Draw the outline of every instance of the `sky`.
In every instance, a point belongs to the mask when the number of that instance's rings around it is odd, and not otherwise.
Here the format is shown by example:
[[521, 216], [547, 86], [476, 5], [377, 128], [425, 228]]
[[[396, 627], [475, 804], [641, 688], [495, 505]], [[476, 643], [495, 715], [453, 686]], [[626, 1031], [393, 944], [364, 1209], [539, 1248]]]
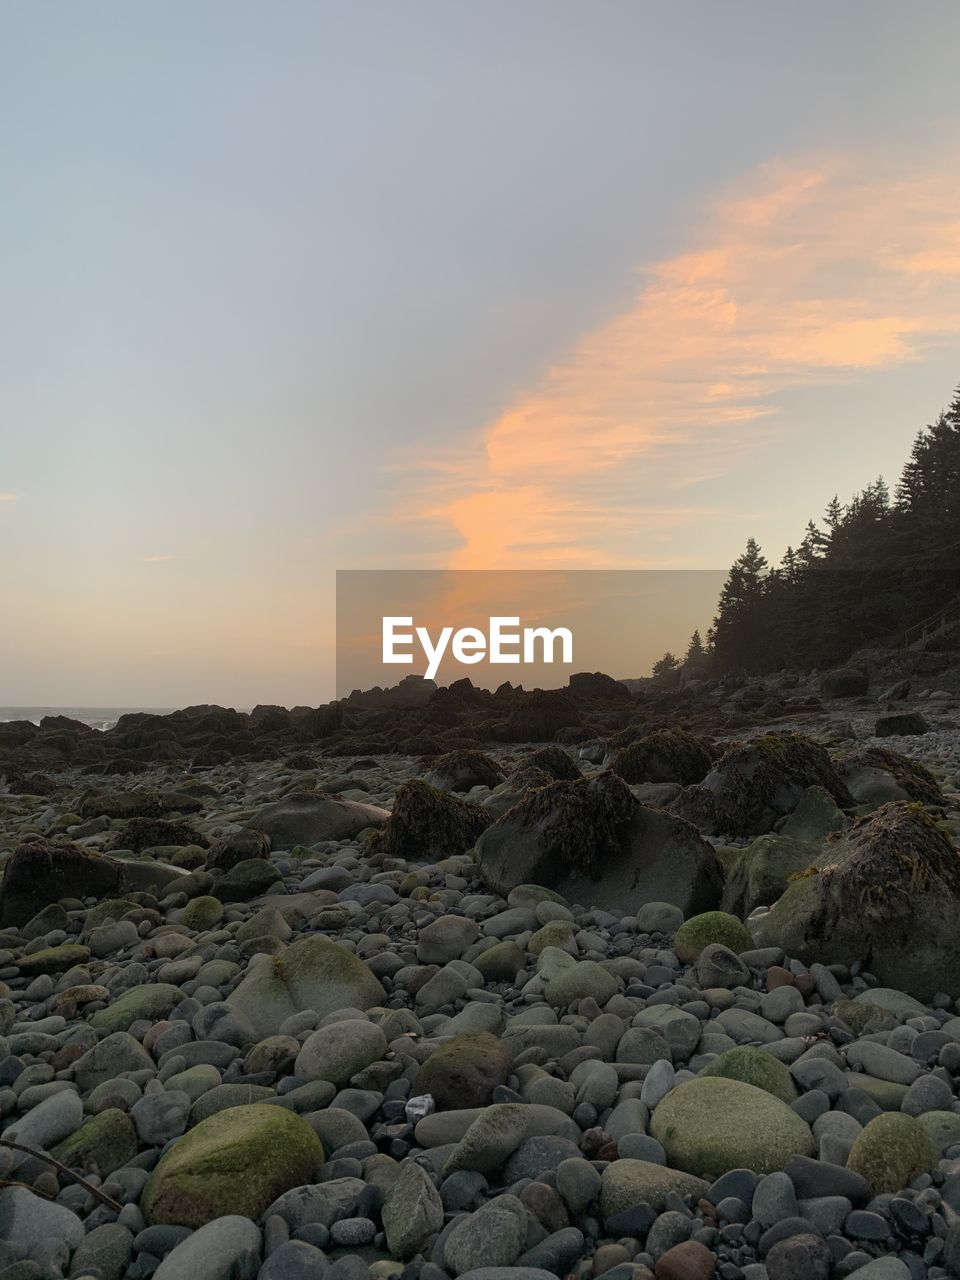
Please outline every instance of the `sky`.
[[754, 535], [774, 562], [835, 493], [845, 498], [881, 474], [894, 481], [917, 429], [937, 415], [960, 380], [960, 136], [954, 84], [960, 10], [951, 0], [834, 2], [558, 0], [171, 1], [58, 3], [0, 4], [0, 704], [95, 706], [314, 704], [332, 696], [336, 569], [725, 569]]

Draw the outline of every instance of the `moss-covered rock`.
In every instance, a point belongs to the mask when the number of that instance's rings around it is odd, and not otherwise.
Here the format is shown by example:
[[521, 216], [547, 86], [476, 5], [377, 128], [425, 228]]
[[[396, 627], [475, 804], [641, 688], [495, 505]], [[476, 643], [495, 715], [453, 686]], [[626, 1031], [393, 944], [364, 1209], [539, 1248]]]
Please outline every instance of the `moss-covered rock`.
[[577, 956], [580, 952], [575, 940], [578, 929], [574, 921], [560, 919], [549, 921], [533, 933], [527, 944], [526, 951], [535, 956], [539, 956], [547, 947], [554, 947], [566, 951], [573, 956]]
[[397, 792], [392, 813], [382, 828], [372, 836], [368, 846], [369, 852], [413, 860], [430, 861], [465, 852], [472, 847], [491, 821], [490, 815], [482, 808], [448, 792], [439, 790], [425, 781], [414, 779], [401, 785]]
[[937, 992], [960, 995], [960, 858], [951, 840], [918, 804], [896, 803], [881, 807], [826, 844], [809, 872], [794, 880], [754, 930], [758, 946], [780, 946], [789, 955], [807, 962], [848, 964], [858, 958], [881, 980], [927, 1002]]
[[713, 763], [714, 753], [706, 741], [679, 729], [671, 728], [650, 733], [616, 752], [609, 761], [610, 769], [629, 784], [673, 782], [686, 786], [699, 783], [705, 778]]
[[709, 911], [692, 917], [684, 922], [677, 931], [674, 942], [674, 949], [678, 957], [683, 963], [692, 964], [697, 960], [705, 947], [714, 943], [719, 944], [738, 954], [754, 947], [753, 939], [746, 927], [737, 917], [723, 911]]
[[686, 788], [676, 803], [676, 811], [710, 834], [757, 835], [770, 831], [778, 820], [795, 809], [805, 791], [812, 786], [823, 787], [840, 807], [850, 807], [854, 801], [823, 746], [798, 733], [770, 733], [748, 743], [733, 746], [720, 757], [701, 784]]
[[525, 968], [526, 958], [524, 950], [511, 940], [504, 940], [478, 955], [471, 962], [481, 973], [487, 982], [513, 982], [516, 974]]
[[138, 853], [149, 848], [195, 845], [205, 849], [207, 841], [194, 827], [186, 823], [151, 817], [136, 817], [127, 820], [111, 837], [109, 848], [131, 850]]
[[79, 808], [82, 818], [103, 816], [116, 819], [146, 818], [158, 818], [168, 813], [175, 812], [186, 814], [198, 812], [202, 806], [200, 799], [194, 795], [181, 792], [156, 792], [144, 790], [119, 791], [94, 791], [86, 792], [81, 800]]
[[836, 803], [832, 795], [824, 787], [814, 786], [807, 789], [781, 829], [782, 834], [804, 844], [819, 845], [833, 833], [842, 830], [850, 821]]
[[247, 901], [268, 891], [273, 884], [282, 879], [279, 869], [272, 863], [262, 859], [252, 859], [238, 863], [230, 870], [216, 880], [212, 887], [213, 895], [223, 902]]
[[668, 1195], [692, 1196], [696, 1200], [703, 1198], [709, 1189], [709, 1183], [702, 1179], [672, 1168], [645, 1161], [627, 1158], [613, 1161], [602, 1171], [600, 1193], [600, 1214], [604, 1221], [616, 1214], [642, 1203], [648, 1204], [658, 1213], [664, 1211]]
[[745, 1168], [764, 1174], [782, 1170], [792, 1155], [813, 1156], [816, 1147], [811, 1129], [791, 1108], [767, 1091], [737, 1080], [702, 1076], [676, 1087], [655, 1107], [649, 1131], [663, 1146], [670, 1166], [712, 1180], [733, 1168]]
[[146, 1020], [152, 1022], [162, 1019], [184, 998], [181, 990], [172, 984], [156, 983], [134, 987], [123, 993], [108, 1007], [93, 1013], [92, 1022], [95, 1027], [109, 1032], [126, 1031], [135, 1021]]
[[118, 1108], [109, 1108], [88, 1119], [81, 1127], [50, 1151], [51, 1155], [72, 1170], [97, 1173], [103, 1178], [129, 1163], [138, 1153], [138, 1139], [133, 1123], [128, 1114]]
[[227, 999], [227, 1003], [246, 1014], [261, 1038], [277, 1034], [282, 1023], [294, 1013], [309, 1009], [316, 1011], [320, 1017], [348, 1008], [366, 1010], [384, 1002], [385, 990], [365, 963], [351, 952], [320, 935], [308, 935], [287, 946], [279, 956], [257, 955], [249, 963], [244, 978]]
[[209, 930], [215, 927], [223, 917], [224, 909], [222, 902], [217, 898], [210, 895], [202, 895], [191, 900], [183, 910], [182, 922], [187, 928], [200, 932]]
[[31, 977], [36, 975], [60, 972], [86, 962], [91, 954], [89, 948], [78, 944], [63, 944], [58, 946], [42, 949], [20, 957], [16, 962], [22, 975]]
[[414, 1088], [417, 1094], [429, 1093], [433, 1096], [440, 1110], [482, 1107], [489, 1105], [494, 1088], [507, 1082], [513, 1061], [510, 1052], [496, 1036], [484, 1031], [460, 1033], [434, 1051], [422, 1064], [417, 1075]]
[[854, 1142], [847, 1161], [847, 1167], [865, 1178], [874, 1196], [904, 1189], [916, 1176], [936, 1168], [940, 1155], [924, 1128], [916, 1118], [900, 1113], [888, 1112], [876, 1117], [867, 1124]]
[[898, 1021], [890, 1012], [878, 1005], [856, 1000], [844, 999], [834, 1003], [830, 1010], [833, 1015], [840, 1018], [849, 1029], [858, 1037], [864, 1034], [867, 1030], [876, 1031], [891, 1030], [898, 1025]]
[[786, 1065], [771, 1054], [761, 1049], [749, 1046], [738, 1046], [723, 1053], [699, 1072], [702, 1077], [716, 1076], [740, 1081], [762, 1089], [788, 1105], [798, 1097], [795, 1084]]
[[811, 848], [788, 835], [768, 833], [759, 837], [744, 849], [736, 850], [727, 865], [727, 876], [721, 903], [723, 911], [744, 918], [758, 907], [772, 905], [786, 890], [791, 877], [810, 865], [813, 857]]
[[205, 1119], [181, 1137], [161, 1159], [147, 1183], [141, 1199], [141, 1208], [149, 1225], [170, 1224], [197, 1227], [220, 1217], [234, 1214], [257, 1220], [275, 1198], [295, 1186], [313, 1183], [324, 1158], [323, 1144], [305, 1119], [292, 1111], [264, 1104], [252, 1104], [223, 1110]]
[[565, 1009], [583, 999], [591, 999], [602, 1008], [618, 991], [617, 981], [612, 973], [595, 961], [577, 961], [565, 951], [551, 948], [542, 951], [538, 961], [538, 971], [544, 983], [544, 994], [549, 1004], [559, 1009]]
[[84, 930], [86, 934], [108, 922], [121, 920], [130, 911], [138, 909], [138, 904], [127, 898], [116, 898], [101, 902], [87, 911], [84, 920]]

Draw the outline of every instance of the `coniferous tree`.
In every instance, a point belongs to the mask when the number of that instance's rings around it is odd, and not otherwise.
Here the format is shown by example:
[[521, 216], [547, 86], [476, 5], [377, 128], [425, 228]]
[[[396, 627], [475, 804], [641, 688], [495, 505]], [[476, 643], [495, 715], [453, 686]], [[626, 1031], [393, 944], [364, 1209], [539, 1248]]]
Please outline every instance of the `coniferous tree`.
[[699, 629], [695, 629], [688, 644], [685, 659], [685, 664], [700, 663], [706, 658], [706, 650], [703, 644]]
[[710, 633], [711, 646], [722, 669], [754, 668], [762, 645], [762, 605], [764, 586], [763, 576], [768, 565], [756, 540], [750, 537], [744, 552], [733, 565], [721, 592], [717, 615]]
[[857, 647], [902, 642], [906, 629], [960, 599], [960, 388], [946, 410], [916, 435], [893, 495], [882, 476], [844, 503], [835, 495], [827, 505], [822, 527], [810, 520], [798, 546], [789, 546], [778, 568], [771, 571], [753, 538], [731, 569], [721, 593], [716, 617], [707, 638], [717, 671], [763, 672], [784, 667], [823, 667], [844, 661]]
[[653, 664], [652, 673], [654, 677], [662, 677], [670, 674], [678, 670], [680, 663], [677, 657], [672, 652], [668, 651]]

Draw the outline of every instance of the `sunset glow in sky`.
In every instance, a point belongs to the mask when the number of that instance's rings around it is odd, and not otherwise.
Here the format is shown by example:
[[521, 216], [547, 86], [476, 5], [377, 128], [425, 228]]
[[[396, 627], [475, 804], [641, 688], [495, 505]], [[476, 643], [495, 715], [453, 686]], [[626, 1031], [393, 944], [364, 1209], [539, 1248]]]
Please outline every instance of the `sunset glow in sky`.
[[0, 20], [0, 138], [6, 182], [0, 229], [0, 705], [171, 706], [197, 701], [315, 703], [332, 696], [334, 570], [348, 568], [726, 568], [752, 534], [775, 562], [831, 498], [898, 474], [916, 429], [934, 418], [960, 380], [960, 139], [954, 82], [960, 10], [951, 0], [764, 3], [507, 0], [364, 0], [359, 4], [217, 0], [138, 5], [90, 0], [79, 6], [8, 6]]

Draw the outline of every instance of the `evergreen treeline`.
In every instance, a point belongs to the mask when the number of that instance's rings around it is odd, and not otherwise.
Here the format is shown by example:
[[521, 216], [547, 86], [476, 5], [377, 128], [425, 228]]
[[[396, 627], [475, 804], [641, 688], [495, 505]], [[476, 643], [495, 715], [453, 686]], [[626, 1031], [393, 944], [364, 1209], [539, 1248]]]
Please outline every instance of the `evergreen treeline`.
[[835, 496], [828, 506], [821, 526], [811, 520], [797, 548], [789, 546], [779, 566], [771, 569], [754, 538], [730, 570], [706, 645], [715, 670], [759, 673], [786, 668], [823, 668], [841, 663], [858, 647], [899, 643], [907, 629], [952, 603], [960, 594], [960, 388], [948, 409], [918, 434], [893, 496], [881, 477], [843, 505]]

